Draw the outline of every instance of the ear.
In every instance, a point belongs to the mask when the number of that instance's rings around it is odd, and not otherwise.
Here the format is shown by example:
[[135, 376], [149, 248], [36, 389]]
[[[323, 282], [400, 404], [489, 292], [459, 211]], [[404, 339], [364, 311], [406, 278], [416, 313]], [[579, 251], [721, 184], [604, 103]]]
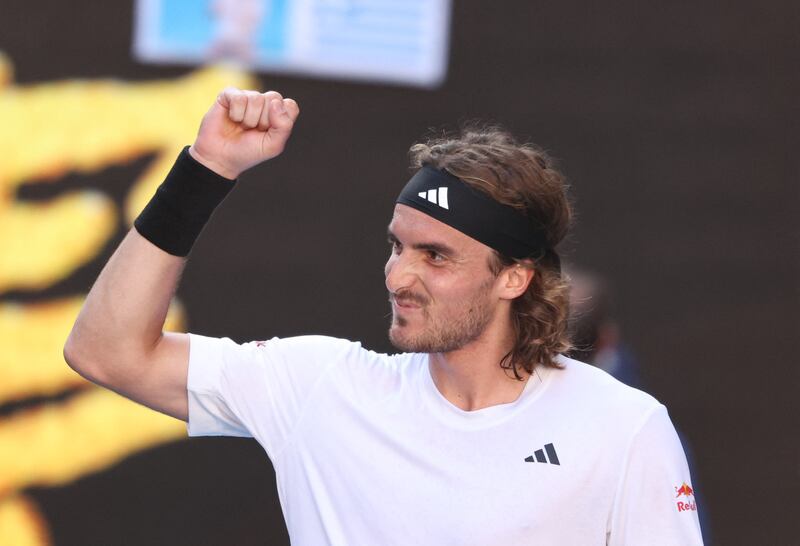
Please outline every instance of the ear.
[[499, 276], [500, 283], [499, 284], [501, 292], [500, 297], [504, 299], [514, 299], [522, 295], [527, 289], [535, 275], [535, 271], [532, 263], [522, 262], [507, 267]]

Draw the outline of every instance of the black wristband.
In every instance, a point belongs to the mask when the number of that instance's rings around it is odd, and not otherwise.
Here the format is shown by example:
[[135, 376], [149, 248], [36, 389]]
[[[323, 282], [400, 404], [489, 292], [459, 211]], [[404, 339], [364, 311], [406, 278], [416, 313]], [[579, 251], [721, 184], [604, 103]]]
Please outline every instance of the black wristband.
[[136, 219], [134, 225], [138, 232], [156, 246], [170, 254], [183, 257], [187, 256], [196, 240], [215, 209], [234, 187], [236, 181], [222, 177], [198, 162], [188, 153], [188, 146], [182, 150], [164, 182], [160, 185], [152, 199]]

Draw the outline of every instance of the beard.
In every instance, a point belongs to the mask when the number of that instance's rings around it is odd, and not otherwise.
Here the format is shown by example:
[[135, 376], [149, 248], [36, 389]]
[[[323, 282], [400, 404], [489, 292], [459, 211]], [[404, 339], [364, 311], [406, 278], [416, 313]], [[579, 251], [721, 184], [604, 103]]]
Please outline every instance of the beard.
[[460, 349], [480, 337], [492, 320], [493, 310], [487, 297], [491, 281], [481, 287], [469, 301], [454, 304], [452, 308], [442, 310], [439, 315], [432, 314], [429, 308], [430, 300], [421, 296], [399, 292], [394, 296], [398, 299], [413, 301], [421, 306], [418, 312], [421, 316], [423, 325], [417, 333], [405, 331], [410, 321], [393, 311], [392, 321], [389, 331], [389, 339], [396, 348], [405, 352], [436, 353], [446, 353]]

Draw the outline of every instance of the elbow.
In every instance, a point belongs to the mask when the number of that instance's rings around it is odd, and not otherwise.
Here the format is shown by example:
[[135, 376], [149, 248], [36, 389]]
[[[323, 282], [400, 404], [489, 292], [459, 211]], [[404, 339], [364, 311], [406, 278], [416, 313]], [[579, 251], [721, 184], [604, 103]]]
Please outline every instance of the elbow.
[[63, 357], [69, 367], [85, 379], [100, 386], [114, 390], [119, 389], [136, 377], [141, 368], [135, 364], [146, 360], [140, 351], [133, 350], [129, 345], [118, 343], [110, 343], [95, 335], [78, 330], [74, 327], [64, 344], [63, 351]]
[[68, 337], [63, 348], [63, 356], [65, 361], [70, 368], [84, 378], [95, 383], [100, 383], [100, 371], [98, 367], [92, 363], [91, 352], [79, 338], [73, 330]]
[[66, 363], [76, 372], [80, 373], [78, 369], [79, 354], [77, 344], [73, 338], [73, 333], [71, 332], [64, 344], [63, 351], [63, 356]]
[[83, 376], [82, 370], [85, 366], [82, 365], [81, 351], [79, 342], [75, 338], [74, 329], [70, 334], [65, 342], [63, 349], [63, 356], [65, 361], [71, 369]]

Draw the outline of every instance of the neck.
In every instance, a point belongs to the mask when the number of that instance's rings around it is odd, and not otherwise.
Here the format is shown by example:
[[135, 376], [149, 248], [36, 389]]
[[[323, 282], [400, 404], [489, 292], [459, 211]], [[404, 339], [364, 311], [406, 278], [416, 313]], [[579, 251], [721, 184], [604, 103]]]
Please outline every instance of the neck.
[[524, 388], [528, 379], [525, 375], [522, 381], [516, 379], [513, 373], [500, 367], [501, 359], [513, 348], [513, 336], [509, 327], [499, 329], [490, 327], [477, 339], [460, 349], [446, 353], [431, 353], [429, 360], [430, 372], [435, 385], [440, 392], [449, 402], [465, 411], [473, 411], [496, 405], [510, 403], [518, 399]]

